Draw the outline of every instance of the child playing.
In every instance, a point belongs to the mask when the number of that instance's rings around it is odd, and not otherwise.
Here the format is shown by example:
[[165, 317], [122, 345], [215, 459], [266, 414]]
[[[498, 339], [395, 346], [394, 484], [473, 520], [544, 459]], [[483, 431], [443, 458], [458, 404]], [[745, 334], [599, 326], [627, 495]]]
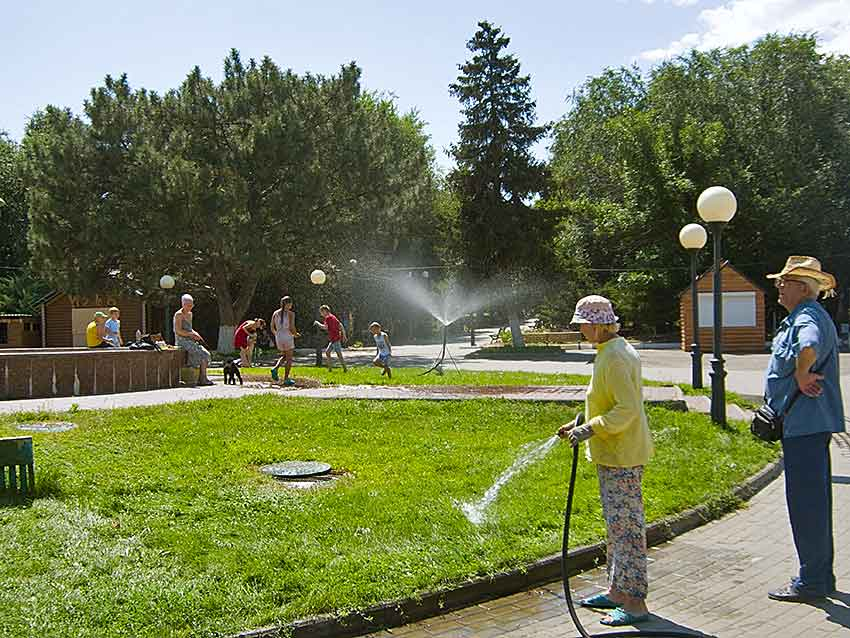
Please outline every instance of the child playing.
[[123, 341], [120, 334], [120, 310], [116, 307], [111, 307], [108, 311], [110, 317], [105, 324], [106, 333], [105, 340], [109, 342], [114, 347], [118, 347], [123, 346]]
[[390, 341], [387, 333], [383, 331], [381, 326], [377, 321], [370, 324], [369, 329], [373, 336], [377, 347], [377, 355], [373, 361], [373, 365], [382, 368], [382, 376], [386, 374], [389, 379], [392, 376], [390, 364], [392, 354]]
[[260, 318], [244, 321], [236, 330], [234, 334], [234, 347], [240, 351], [240, 367], [251, 367], [253, 351], [255, 346], [259, 331], [265, 329], [265, 321]]
[[338, 318], [331, 312], [329, 306], [323, 304], [319, 310], [324, 322], [314, 321], [314, 325], [328, 333], [329, 342], [326, 348], [325, 352], [327, 356], [327, 363], [328, 371], [332, 369], [331, 351], [336, 351], [344, 373], [347, 369], [342, 352], [342, 343], [347, 340], [345, 330]]

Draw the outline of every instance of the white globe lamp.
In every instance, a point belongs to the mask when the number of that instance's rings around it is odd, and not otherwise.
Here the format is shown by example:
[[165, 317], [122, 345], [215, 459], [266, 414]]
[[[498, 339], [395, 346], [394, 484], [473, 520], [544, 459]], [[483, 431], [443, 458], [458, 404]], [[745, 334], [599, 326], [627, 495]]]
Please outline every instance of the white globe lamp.
[[159, 281], [159, 285], [163, 290], [167, 290], [172, 289], [175, 285], [175, 281], [174, 277], [166, 274], [161, 277]]
[[[721, 238], [724, 227], [734, 216], [737, 210], [737, 202], [733, 193], [727, 188], [720, 186], [712, 186], [703, 191], [698, 197], [697, 208], [700, 217], [709, 224], [713, 237], [713, 269], [712, 287], [713, 309], [713, 325], [712, 330], [713, 352], [711, 378], [711, 417], [713, 422], [722, 425], [726, 425], [725, 364], [722, 354], [723, 346], [722, 336], [723, 326], [723, 300], [721, 268]], [[697, 323], [695, 320], [695, 335]]]
[[710, 223], [727, 223], [733, 218], [737, 210], [737, 202], [733, 193], [727, 188], [720, 186], [712, 186], [701, 193], [698, 198], [697, 205], [698, 213], [703, 220]]
[[703, 248], [707, 242], [707, 233], [704, 227], [698, 224], [692, 223], [686, 225], [680, 230], [679, 237], [680, 244], [687, 250], [698, 250]]
[[324, 284], [326, 280], [326, 276], [325, 272], [319, 269], [314, 269], [310, 274], [310, 278], [311, 282], [315, 285], [320, 285]]

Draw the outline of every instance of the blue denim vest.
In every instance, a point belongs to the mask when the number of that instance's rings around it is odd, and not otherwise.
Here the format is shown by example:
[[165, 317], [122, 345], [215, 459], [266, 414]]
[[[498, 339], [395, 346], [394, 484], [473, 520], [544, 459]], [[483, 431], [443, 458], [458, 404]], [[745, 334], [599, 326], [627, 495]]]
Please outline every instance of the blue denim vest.
[[825, 376], [820, 382], [823, 392], [819, 397], [813, 398], [800, 395], [786, 416], [784, 423], [784, 439], [826, 432], [841, 432], [845, 430], [844, 416], [839, 377], [838, 338], [834, 323], [823, 307], [816, 301], [808, 300], [800, 303], [781, 323], [773, 340], [771, 357], [766, 376], [765, 393], [766, 402], [778, 413], [783, 413], [798, 388], [794, 375], [797, 357], [804, 348], [812, 347], [818, 356], [811, 370]]

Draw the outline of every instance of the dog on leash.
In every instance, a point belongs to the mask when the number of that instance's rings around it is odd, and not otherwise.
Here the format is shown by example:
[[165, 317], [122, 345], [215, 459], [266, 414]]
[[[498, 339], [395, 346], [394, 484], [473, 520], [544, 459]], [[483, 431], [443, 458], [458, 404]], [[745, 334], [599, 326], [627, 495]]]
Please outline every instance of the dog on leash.
[[227, 384], [236, 385], [236, 379], [238, 379], [240, 387], [243, 383], [240, 370], [240, 361], [237, 359], [231, 359], [226, 361], [223, 367], [224, 383]]

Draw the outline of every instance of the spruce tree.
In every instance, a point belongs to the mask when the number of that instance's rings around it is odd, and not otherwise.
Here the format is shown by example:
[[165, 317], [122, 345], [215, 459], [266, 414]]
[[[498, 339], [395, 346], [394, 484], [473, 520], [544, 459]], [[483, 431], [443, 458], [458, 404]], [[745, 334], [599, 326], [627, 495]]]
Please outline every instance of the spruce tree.
[[[450, 148], [457, 165], [449, 177], [461, 204], [460, 216], [461, 236], [466, 264], [473, 273], [482, 278], [500, 277], [514, 285], [539, 267], [549, 250], [552, 227], [546, 214], [529, 206], [529, 202], [539, 194], [544, 182], [544, 166], [532, 154], [532, 147], [547, 134], [548, 127], [536, 125], [536, 105], [531, 96], [530, 76], [521, 74], [520, 64], [516, 57], [506, 51], [511, 40], [498, 28], [483, 20], [467, 47], [472, 53], [471, 59], [459, 66], [460, 74], [448, 90], [461, 102], [464, 120], [459, 124], [459, 142]], [[513, 344], [523, 346], [516, 303], [512, 303], [509, 309]]]

